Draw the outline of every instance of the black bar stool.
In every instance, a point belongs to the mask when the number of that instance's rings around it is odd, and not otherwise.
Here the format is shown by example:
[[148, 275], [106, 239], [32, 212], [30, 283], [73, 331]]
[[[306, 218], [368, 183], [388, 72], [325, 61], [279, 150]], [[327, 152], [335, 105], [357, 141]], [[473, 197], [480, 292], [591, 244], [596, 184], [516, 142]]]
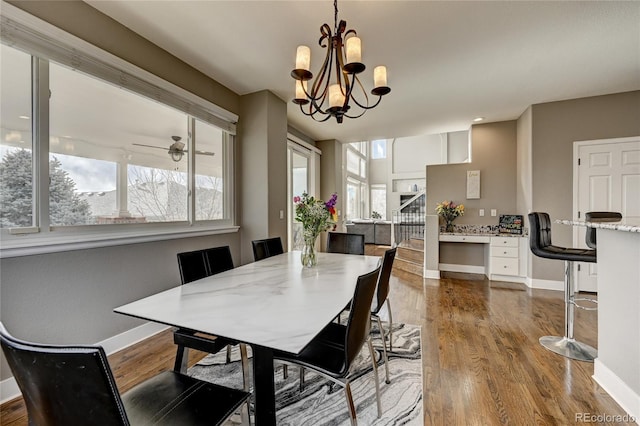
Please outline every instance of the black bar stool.
[[564, 337], [554, 336], [544, 336], [539, 339], [540, 344], [550, 351], [566, 357], [582, 361], [592, 362], [597, 356], [597, 350], [587, 344], [573, 340], [574, 316], [575, 307], [591, 310], [596, 308], [586, 308], [577, 304], [576, 301], [583, 300], [596, 301], [589, 299], [576, 299], [573, 272], [573, 261], [596, 263], [596, 250], [588, 249], [557, 247], [551, 243], [551, 223], [548, 213], [534, 212], [528, 215], [530, 226], [530, 249], [534, 255], [544, 258], [561, 260], [565, 261], [564, 289], [565, 293], [565, 333]]
[[[585, 215], [585, 222], [617, 222], [621, 220], [623, 216], [618, 212], [614, 212], [595, 211], [591, 212], [587, 212]], [[587, 227], [585, 239], [586, 245], [592, 249], [596, 249], [596, 229], [591, 227]]]

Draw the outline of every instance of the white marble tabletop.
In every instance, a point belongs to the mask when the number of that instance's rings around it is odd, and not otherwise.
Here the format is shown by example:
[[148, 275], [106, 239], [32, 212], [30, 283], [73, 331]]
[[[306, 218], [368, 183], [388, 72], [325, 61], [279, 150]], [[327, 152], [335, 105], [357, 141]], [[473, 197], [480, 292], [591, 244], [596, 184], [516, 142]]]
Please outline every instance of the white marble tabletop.
[[621, 220], [616, 222], [608, 221], [599, 221], [595, 220], [587, 222], [588, 221], [583, 221], [567, 219], [556, 220], [556, 223], [567, 225], [580, 226], [621, 231], [626, 232], [636, 232], [640, 233], [640, 218], [624, 218]]
[[308, 342], [342, 310], [352, 297], [358, 276], [373, 271], [380, 261], [380, 257], [326, 253], [318, 253], [318, 265], [313, 268], [302, 268], [299, 251], [293, 251], [252, 263], [153, 295], [117, 308], [115, 312], [151, 321], [225, 337], [247, 343], [295, 353], [300, 352]]

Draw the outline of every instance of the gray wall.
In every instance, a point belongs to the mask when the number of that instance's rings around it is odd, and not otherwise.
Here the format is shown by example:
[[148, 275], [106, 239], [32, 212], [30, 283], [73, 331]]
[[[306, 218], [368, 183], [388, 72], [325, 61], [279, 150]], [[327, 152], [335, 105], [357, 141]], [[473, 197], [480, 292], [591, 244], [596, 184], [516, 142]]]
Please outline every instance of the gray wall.
[[[640, 135], [640, 91], [629, 92], [533, 105], [531, 122], [532, 170], [532, 210], [548, 212], [553, 220], [561, 218], [571, 218], [573, 213], [572, 199], [573, 189], [573, 143], [577, 141], [636, 136]], [[533, 278], [553, 280], [563, 280], [562, 262], [533, 257], [531, 270]], [[572, 246], [572, 229], [568, 226], [554, 225], [552, 231], [554, 244], [564, 246]]]
[[[426, 166], [426, 211], [428, 215], [435, 214], [436, 205], [443, 200], [448, 200], [465, 205], [465, 215], [456, 219], [454, 224], [498, 225], [498, 216], [490, 217], [490, 209], [497, 209], [497, 215], [516, 213], [516, 158], [517, 142], [516, 121], [501, 122], [472, 125], [471, 132], [472, 163], [432, 165]], [[478, 244], [457, 244], [455, 251], [445, 246], [440, 253], [440, 263], [483, 265], [483, 246]], [[466, 178], [468, 170], [480, 170], [481, 183], [480, 199], [466, 200]], [[485, 209], [485, 216], [480, 218], [479, 213], [480, 208]]]
[[[253, 261], [251, 241], [270, 237], [280, 237], [285, 247], [287, 243], [287, 131], [286, 104], [271, 92], [262, 91], [243, 96], [241, 100], [241, 117], [239, 121], [239, 137], [242, 142], [238, 147], [239, 158], [238, 187], [238, 194], [241, 200], [240, 207], [242, 222], [242, 264]], [[284, 219], [279, 218], [280, 211], [284, 211]]]

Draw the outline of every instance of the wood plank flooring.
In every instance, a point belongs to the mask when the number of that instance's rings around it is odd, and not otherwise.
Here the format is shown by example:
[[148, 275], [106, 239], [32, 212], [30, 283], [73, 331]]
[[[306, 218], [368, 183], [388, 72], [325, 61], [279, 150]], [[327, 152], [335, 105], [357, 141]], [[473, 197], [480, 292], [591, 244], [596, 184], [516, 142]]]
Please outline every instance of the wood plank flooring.
[[[561, 425], [578, 424], [576, 413], [589, 413], [593, 415], [625, 415], [624, 411], [592, 380], [593, 364], [569, 360], [548, 351], [538, 344], [538, 338], [543, 335], [563, 333], [563, 296], [561, 292], [527, 289], [518, 284], [506, 285], [459, 274], [438, 280], [424, 279], [395, 270], [391, 279], [391, 299], [394, 321], [422, 325], [424, 400], [425, 425]], [[120, 390], [125, 391], [136, 383], [172, 366], [175, 351], [170, 332], [164, 332], [109, 357]], [[597, 346], [597, 313], [577, 310], [575, 338], [589, 344]], [[2, 405], [0, 411], [1, 425], [28, 425], [22, 400], [18, 399]], [[381, 254], [385, 247], [368, 247], [368, 253]], [[192, 352], [190, 359], [193, 363], [203, 355]]]

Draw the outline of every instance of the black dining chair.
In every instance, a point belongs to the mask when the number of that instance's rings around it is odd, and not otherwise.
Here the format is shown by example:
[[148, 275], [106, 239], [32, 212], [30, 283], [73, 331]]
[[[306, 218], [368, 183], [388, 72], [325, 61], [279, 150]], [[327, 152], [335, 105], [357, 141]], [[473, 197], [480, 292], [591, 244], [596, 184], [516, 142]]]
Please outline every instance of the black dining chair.
[[580, 248], [570, 248], [553, 245], [551, 237], [551, 221], [549, 215], [544, 212], [533, 212], [528, 214], [530, 226], [530, 248], [532, 253], [539, 257], [548, 259], [563, 260], [565, 264], [564, 285], [565, 320], [564, 327], [565, 331], [564, 336], [544, 336], [539, 338], [539, 343], [547, 349], [557, 354], [570, 358], [582, 361], [593, 362], [597, 355], [597, 349], [574, 339], [574, 311], [576, 307], [587, 310], [596, 309], [582, 306], [577, 302], [584, 301], [598, 303], [594, 300], [585, 298], [576, 298], [573, 267], [573, 262], [583, 262], [596, 263], [596, 250]]
[[[622, 214], [618, 212], [593, 211], [585, 213], [585, 222], [619, 222], [622, 218]], [[596, 237], [596, 228], [587, 227], [585, 238], [586, 245], [592, 249], [596, 249], [597, 242]]]
[[[390, 383], [387, 352], [386, 347], [387, 335], [389, 339], [389, 351], [392, 351], [392, 330], [393, 324], [391, 306], [389, 298], [389, 283], [397, 248], [394, 247], [385, 251], [382, 263], [380, 274], [378, 278], [376, 291], [371, 310], [371, 319], [377, 322], [378, 327], [383, 344], [383, 357], [385, 365], [386, 383]], [[379, 314], [386, 302], [387, 307], [388, 321], [388, 331], [383, 328], [381, 318]]]
[[[207, 249], [178, 253], [177, 256], [182, 284], [184, 284], [235, 268], [233, 262], [229, 246], [221, 246]], [[205, 336], [186, 329], [180, 328], [174, 331], [174, 342], [177, 348], [174, 370], [186, 374], [188, 366], [188, 349], [194, 349], [209, 353], [216, 353], [226, 348], [227, 352], [227, 364], [231, 360], [231, 346], [238, 343], [228, 339], [215, 336]], [[246, 344], [239, 344], [240, 349], [244, 386], [245, 391], [249, 389], [248, 358]]]
[[382, 415], [382, 411], [380, 398], [377, 365], [370, 335], [370, 322], [371, 306], [380, 269], [380, 266], [373, 271], [358, 277], [354, 294], [350, 307], [349, 317], [345, 325], [331, 322], [298, 354], [274, 351], [274, 359], [309, 369], [317, 373], [344, 388], [352, 426], [358, 423], [351, 390], [351, 382], [354, 378], [350, 376], [354, 361], [366, 342], [368, 346], [374, 374], [378, 418]]
[[254, 260], [257, 261], [273, 256], [284, 253], [282, 242], [280, 237], [275, 237], [271, 238], [257, 240], [253, 240], [252, 243], [253, 252], [254, 256]]
[[328, 232], [327, 241], [327, 246], [326, 251], [329, 253], [338, 253], [362, 255], [365, 255], [365, 236], [362, 234], [357, 234], [334, 232]]
[[[29, 425], [48, 426], [71, 425], [97, 426], [110, 425], [222, 425], [250, 398], [250, 393], [202, 381], [175, 371], [165, 371], [137, 385], [127, 392], [120, 394], [103, 348], [99, 346], [63, 346], [25, 342], [10, 335], [0, 322], [0, 342], [7, 361], [24, 399], [27, 411]], [[242, 408], [242, 416], [245, 424], [249, 422], [248, 413]]]

